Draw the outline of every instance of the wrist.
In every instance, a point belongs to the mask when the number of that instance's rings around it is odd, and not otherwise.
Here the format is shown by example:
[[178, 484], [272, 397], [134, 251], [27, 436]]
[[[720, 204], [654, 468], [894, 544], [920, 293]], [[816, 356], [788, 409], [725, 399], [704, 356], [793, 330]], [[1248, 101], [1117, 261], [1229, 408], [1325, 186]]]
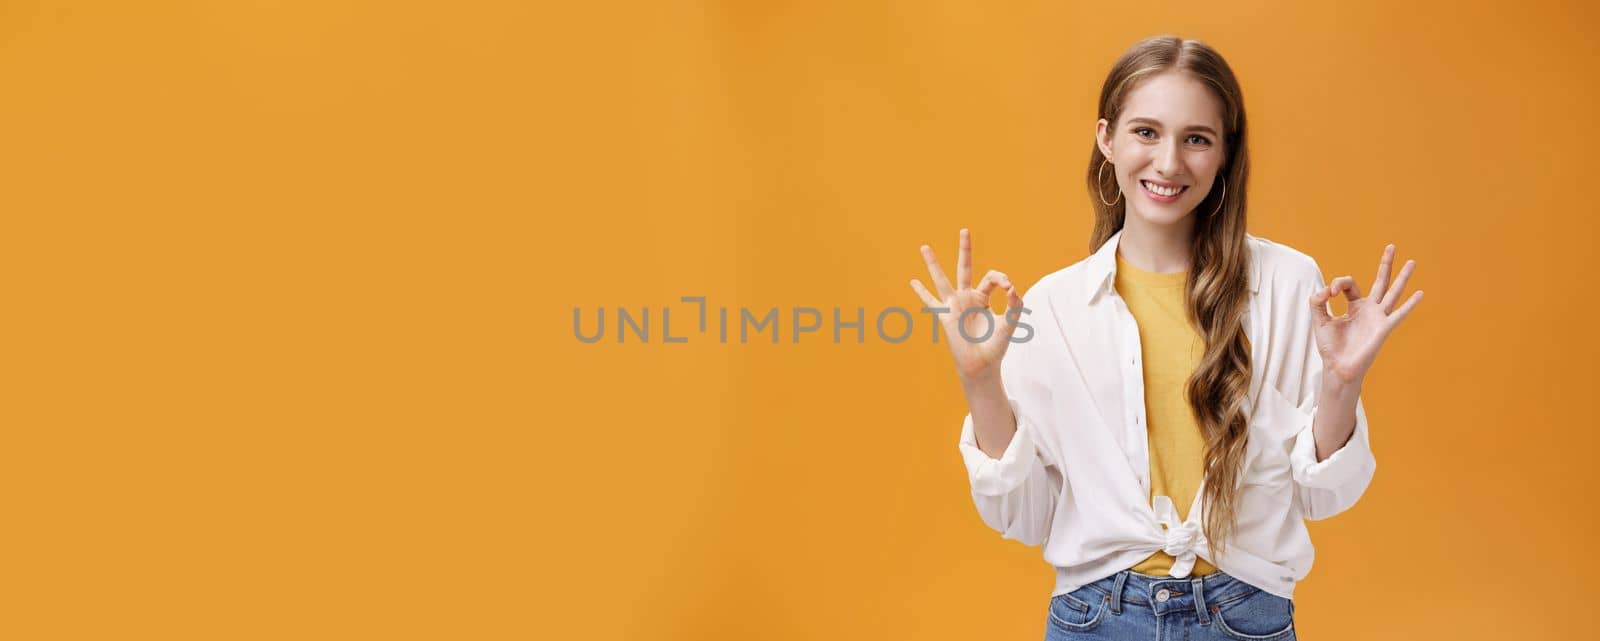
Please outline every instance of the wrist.
[[972, 400], [980, 397], [997, 395], [1003, 398], [1004, 394], [1003, 383], [1000, 374], [996, 371], [991, 373], [975, 376], [961, 376], [961, 385], [968, 399]]
[[1331, 369], [1324, 369], [1321, 379], [1321, 394], [1323, 399], [1351, 399], [1359, 396], [1363, 382], [1362, 378], [1346, 379]]

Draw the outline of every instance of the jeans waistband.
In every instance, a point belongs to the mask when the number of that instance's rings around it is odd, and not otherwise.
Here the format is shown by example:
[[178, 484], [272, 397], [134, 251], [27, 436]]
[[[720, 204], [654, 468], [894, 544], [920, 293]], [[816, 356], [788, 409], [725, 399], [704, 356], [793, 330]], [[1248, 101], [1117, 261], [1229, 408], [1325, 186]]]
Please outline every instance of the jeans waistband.
[[1122, 606], [1127, 605], [1154, 610], [1156, 614], [1178, 611], [1193, 611], [1203, 621], [1209, 618], [1208, 611], [1222, 604], [1252, 595], [1261, 589], [1219, 571], [1203, 576], [1176, 577], [1148, 575], [1130, 570], [1124, 570], [1084, 586], [1101, 593], [1110, 600], [1113, 612], [1120, 613]]

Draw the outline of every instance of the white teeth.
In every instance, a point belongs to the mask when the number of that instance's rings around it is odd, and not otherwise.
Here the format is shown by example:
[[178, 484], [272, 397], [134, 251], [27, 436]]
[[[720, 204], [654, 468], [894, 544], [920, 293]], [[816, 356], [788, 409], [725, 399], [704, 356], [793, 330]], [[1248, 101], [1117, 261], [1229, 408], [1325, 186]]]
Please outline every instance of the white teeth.
[[1182, 191], [1183, 187], [1171, 188], [1155, 185], [1147, 181], [1141, 181], [1141, 184], [1150, 191], [1156, 194], [1169, 197], [1177, 194]]

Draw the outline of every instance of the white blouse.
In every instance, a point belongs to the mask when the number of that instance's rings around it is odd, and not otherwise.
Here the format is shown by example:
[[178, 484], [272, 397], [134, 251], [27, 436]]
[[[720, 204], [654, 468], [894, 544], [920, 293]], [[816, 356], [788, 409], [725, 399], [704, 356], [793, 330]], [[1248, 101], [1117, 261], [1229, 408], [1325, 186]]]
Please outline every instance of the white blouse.
[[1314, 338], [1310, 296], [1326, 284], [1316, 262], [1301, 251], [1254, 236], [1246, 236], [1251, 255], [1248, 337], [1252, 355], [1248, 446], [1236, 504], [1236, 533], [1222, 558], [1214, 558], [1201, 528], [1204, 480], [1181, 524], [1171, 498], [1158, 495], [1151, 500], [1140, 341], [1136, 321], [1113, 287], [1118, 231], [1087, 259], [1045, 276], [1025, 293], [1023, 321], [1032, 327], [1032, 337], [1021, 327], [1001, 364], [1002, 379], [1019, 426], [999, 460], [979, 450], [970, 413], [964, 421], [959, 444], [980, 518], [1005, 538], [1042, 546], [1044, 559], [1056, 568], [1055, 596], [1133, 566], [1161, 549], [1177, 558], [1170, 574], [1187, 577], [1197, 557], [1264, 591], [1287, 598], [1312, 567], [1314, 552], [1304, 520], [1326, 519], [1355, 505], [1376, 472], [1364, 408], [1358, 398], [1355, 430], [1347, 443], [1321, 462], [1316, 460], [1312, 426], [1323, 369]]

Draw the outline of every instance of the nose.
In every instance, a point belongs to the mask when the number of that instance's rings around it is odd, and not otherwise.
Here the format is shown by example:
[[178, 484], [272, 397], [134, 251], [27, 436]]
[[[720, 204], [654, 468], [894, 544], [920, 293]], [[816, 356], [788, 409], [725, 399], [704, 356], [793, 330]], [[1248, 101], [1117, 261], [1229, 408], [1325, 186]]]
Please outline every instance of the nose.
[[1154, 162], [1154, 167], [1159, 174], [1164, 177], [1171, 177], [1183, 173], [1182, 160], [1179, 153], [1178, 144], [1170, 137], [1159, 143]]

